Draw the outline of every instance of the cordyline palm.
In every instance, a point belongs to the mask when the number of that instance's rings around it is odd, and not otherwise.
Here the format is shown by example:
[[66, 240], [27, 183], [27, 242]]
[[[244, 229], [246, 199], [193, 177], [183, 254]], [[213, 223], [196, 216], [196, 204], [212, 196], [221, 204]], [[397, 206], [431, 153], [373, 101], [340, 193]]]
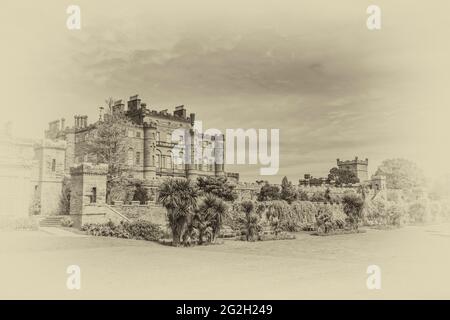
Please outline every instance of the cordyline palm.
[[173, 239], [173, 246], [179, 246], [182, 238], [185, 234], [192, 220], [193, 213], [196, 207], [197, 199], [198, 195], [197, 190], [193, 184], [190, 181], [182, 179], [169, 179], [160, 185], [158, 200], [166, 209], [168, 214], [169, 225], [172, 231]]
[[208, 238], [213, 243], [219, 234], [223, 219], [227, 211], [227, 207], [223, 200], [211, 194], [207, 194], [200, 205], [198, 209], [194, 218], [195, 225], [199, 232], [199, 244], [202, 244], [204, 236], [210, 231], [210, 235]]
[[259, 222], [260, 218], [258, 214], [254, 212], [255, 207], [253, 201], [243, 201], [241, 204], [242, 211], [244, 212], [244, 215], [241, 219], [241, 225], [245, 232], [247, 241], [251, 240], [252, 241], [257, 239], [258, 232], [260, 228]]

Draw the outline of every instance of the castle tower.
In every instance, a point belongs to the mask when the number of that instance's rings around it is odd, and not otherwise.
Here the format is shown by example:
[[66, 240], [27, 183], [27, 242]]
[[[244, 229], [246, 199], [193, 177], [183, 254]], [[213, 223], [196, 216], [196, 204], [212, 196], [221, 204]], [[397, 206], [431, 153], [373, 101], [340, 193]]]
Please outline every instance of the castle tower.
[[41, 204], [41, 215], [54, 215], [58, 214], [60, 196], [62, 187], [62, 181], [64, 176], [66, 159], [65, 160], [66, 145], [66, 141], [57, 140], [56, 141], [45, 139], [35, 147], [35, 154], [36, 158], [39, 162], [38, 177], [37, 181], [36, 192]]
[[107, 164], [94, 165], [89, 163], [83, 163], [70, 169], [71, 178], [70, 214], [75, 224], [76, 227], [80, 227], [83, 223], [96, 222], [96, 214], [94, 210], [89, 210], [89, 206], [95, 207], [103, 205], [106, 203], [106, 183], [108, 168]]
[[356, 156], [354, 160], [340, 161], [340, 159], [337, 159], [337, 165], [339, 169], [347, 170], [350, 171], [354, 172], [359, 179], [359, 182], [362, 183], [366, 182], [369, 180], [368, 173], [368, 159], [363, 160], [359, 160]]

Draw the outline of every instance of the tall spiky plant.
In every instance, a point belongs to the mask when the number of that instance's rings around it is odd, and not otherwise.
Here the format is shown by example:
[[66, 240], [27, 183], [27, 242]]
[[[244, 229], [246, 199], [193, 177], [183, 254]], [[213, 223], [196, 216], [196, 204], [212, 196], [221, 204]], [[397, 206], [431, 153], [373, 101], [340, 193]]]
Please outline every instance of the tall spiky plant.
[[260, 216], [255, 212], [255, 204], [251, 201], [244, 201], [241, 203], [241, 207], [244, 214], [240, 221], [241, 227], [245, 234], [247, 241], [252, 241], [257, 240], [258, 236], [258, 232], [259, 232], [261, 228], [260, 221]]
[[194, 218], [196, 227], [199, 233], [199, 244], [203, 244], [204, 237], [210, 231], [210, 235], [208, 238], [209, 241], [214, 242], [219, 234], [222, 224], [224, 216], [227, 211], [227, 206], [223, 200], [211, 194], [207, 194], [199, 206]]
[[158, 201], [166, 208], [168, 217], [169, 225], [172, 231], [173, 241], [173, 246], [179, 246], [183, 237], [187, 231], [191, 223], [194, 211], [197, 204], [198, 192], [194, 184], [188, 180], [182, 179], [169, 179], [161, 184], [159, 188], [159, 194]]

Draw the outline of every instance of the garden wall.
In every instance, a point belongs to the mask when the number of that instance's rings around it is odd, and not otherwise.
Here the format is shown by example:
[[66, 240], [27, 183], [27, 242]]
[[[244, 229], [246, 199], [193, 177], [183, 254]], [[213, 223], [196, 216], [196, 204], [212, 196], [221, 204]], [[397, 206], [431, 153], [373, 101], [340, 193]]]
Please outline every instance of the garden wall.
[[156, 224], [163, 225], [167, 225], [166, 214], [166, 210], [164, 207], [157, 205], [153, 203], [149, 203], [144, 205], [136, 204], [123, 204], [118, 200], [114, 205], [110, 206], [132, 221], [133, 220], [143, 220], [151, 222]]

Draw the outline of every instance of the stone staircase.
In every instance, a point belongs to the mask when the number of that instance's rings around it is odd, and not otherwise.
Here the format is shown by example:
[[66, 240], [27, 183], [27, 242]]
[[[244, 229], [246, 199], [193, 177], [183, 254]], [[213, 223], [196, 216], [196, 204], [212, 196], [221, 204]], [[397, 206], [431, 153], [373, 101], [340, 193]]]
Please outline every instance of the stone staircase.
[[39, 221], [39, 226], [42, 227], [60, 227], [61, 225], [61, 219], [64, 217], [60, 216], [48, 216]]

